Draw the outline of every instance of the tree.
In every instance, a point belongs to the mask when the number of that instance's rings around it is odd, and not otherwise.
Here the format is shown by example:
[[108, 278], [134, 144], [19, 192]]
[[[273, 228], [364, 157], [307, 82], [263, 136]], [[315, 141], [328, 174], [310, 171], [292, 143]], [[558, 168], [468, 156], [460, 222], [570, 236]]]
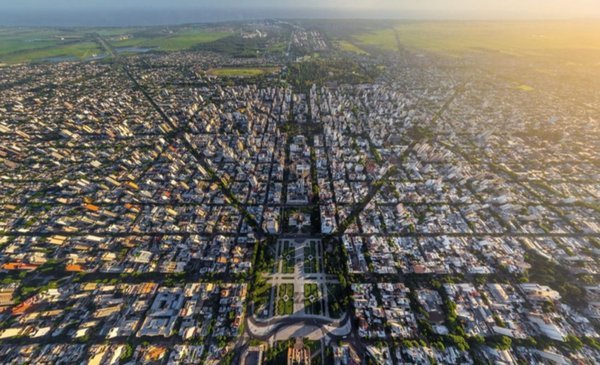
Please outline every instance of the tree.
[[469, 344], [473, 347], [483, 345], [485, 342], [485, 338], [481, 335], [477, 335], [470, 337], [468, 340]]
[[448, 337], [451, 344], [456, 347], [459, 351], [466, 351], [470, 348], [469, 347], [468, 343], [465, 341], [464, 337], [456, 335], [449, 335]]
[[573, 351], [578, 351], [582, 349], [583, 347], [583, 342], [577, 337], [573, 335], [567, 335], [565, 342], [566, 346]]
[[128, 343], [126, 344], [125, 344], [124, 348], [121, 353], [120, 358], [121, 362], [125, 362], [131, 358], [133, 354], [133, 350], [132, 346]]
[[488, 342], [489, 346], [499, 350], [506, 350], [510, 349], [512, 345], [512, 341], [509, 337], [505, 336], [494, 336], [488, 338]]

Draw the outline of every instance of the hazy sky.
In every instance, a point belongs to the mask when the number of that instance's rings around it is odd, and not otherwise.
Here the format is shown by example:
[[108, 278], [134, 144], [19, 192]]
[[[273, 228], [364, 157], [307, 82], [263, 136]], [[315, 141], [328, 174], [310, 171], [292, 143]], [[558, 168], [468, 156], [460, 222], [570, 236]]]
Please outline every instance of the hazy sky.
[[291, 8], [319, 8], [364, 11], [368, 12], [391, 11], [395, 17], [405, 14], [421, 14], [425, 16], [430, 13], [432, 17], [439, 17], [445, 14], [449, 17], [463, 16], [489, 18], [513, 16], [518, 17], [533, 17], [537, 18], [550, 17], [600, 17], [600, 0], [299, 0], [162, 0], [0, 0], [0, 8], [25, 11], [48, 9], [106, 9], [139, 7], [144, 8], [167, 7], [174, 8], [188, 7], [199, 8], [204, 7], [214, 9], [234, 8], [247, 9], [255, 7], [267, 8], [271, 7], [280, 9]]
[[568, 19], [577, 18], [600, 19], [600, 0], [0, 0], [0, 25], [147, 25], [266, 18], [385, 18], [408, 19]]

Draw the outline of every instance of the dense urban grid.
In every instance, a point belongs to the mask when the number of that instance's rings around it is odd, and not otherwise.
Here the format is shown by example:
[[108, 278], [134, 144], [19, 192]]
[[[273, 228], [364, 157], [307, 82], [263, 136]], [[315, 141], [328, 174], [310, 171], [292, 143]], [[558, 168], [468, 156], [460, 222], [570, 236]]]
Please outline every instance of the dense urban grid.
[[[86, 34], [106, 55], [94, 60], [11, 65], [0, 68], [0, 359], [5, 364], [362, 364], [600, 364], [600, 287], [598, 276], [600, 245], [600, 85], [598, 77], [574, 67], [568, 82], [551, 61], [543, 64], [487, 54], [464, 58], [446, 57], [404, 48], [399, 38], [395, 50], [341, 47], [332, 25], [264, 21], [235, 26], [234, 42], [216, 41], [190, 51], [123, 54], [113, 46], [115, 36]], [[527, 84], [502, 72], [527, 75]], [[545, 73], [531, 72], [542, 65]]]

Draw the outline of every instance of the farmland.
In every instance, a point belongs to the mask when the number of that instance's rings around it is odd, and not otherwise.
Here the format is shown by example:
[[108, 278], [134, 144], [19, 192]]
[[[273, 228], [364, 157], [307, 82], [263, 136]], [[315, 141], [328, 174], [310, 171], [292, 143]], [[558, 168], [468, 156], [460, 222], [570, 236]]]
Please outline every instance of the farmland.
[[441, 21], [437, 22], [400, 22], [393, 26], [381, 29], [372, 30], [352, 35], [352, 41], [359, 46], [375, 47], [380, 49], [389, 51], [397, 49], [398, 41], [402, 46], [415, 50], [421, 50], [453, 56], [463, 56], [468, 53], [479, 52], [501, 53], [516, 56], [539, 56], [548, 54], [567, 53], [576, 59], [576, 54], [583, 51], [600, 53], [600, 24], [592, 22], [543, 21], [537, 22], [486, 22], [482, 21], [464, 22]]

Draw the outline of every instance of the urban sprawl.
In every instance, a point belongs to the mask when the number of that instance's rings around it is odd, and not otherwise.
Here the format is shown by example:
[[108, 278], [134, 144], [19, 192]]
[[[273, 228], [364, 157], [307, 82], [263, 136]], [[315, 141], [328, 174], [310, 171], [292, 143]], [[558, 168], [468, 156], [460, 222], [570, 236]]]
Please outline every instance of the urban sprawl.
[[[307, 25], [270, 21], [243, 25], [239, 39], [285, 38], [284, 50], [241, 58], [213, 50], [121, 55], [113, 49], [111, 36], [91, 35], [111, 60], [26, 64], [0, 67], [0, 363], [9, 364], [600, 364], [600, 288], [598, 277], [600, 246], [600, 101], [597, 90], [574, 88], [549, 74], [530, 74], [531, 87], [491, 72], [477, 59], [444, 57], [408, 50], [357, 52], [340, 50], [325, 32]], [[255, 76], [224, 76], [228, 70], [262, 66]]]

